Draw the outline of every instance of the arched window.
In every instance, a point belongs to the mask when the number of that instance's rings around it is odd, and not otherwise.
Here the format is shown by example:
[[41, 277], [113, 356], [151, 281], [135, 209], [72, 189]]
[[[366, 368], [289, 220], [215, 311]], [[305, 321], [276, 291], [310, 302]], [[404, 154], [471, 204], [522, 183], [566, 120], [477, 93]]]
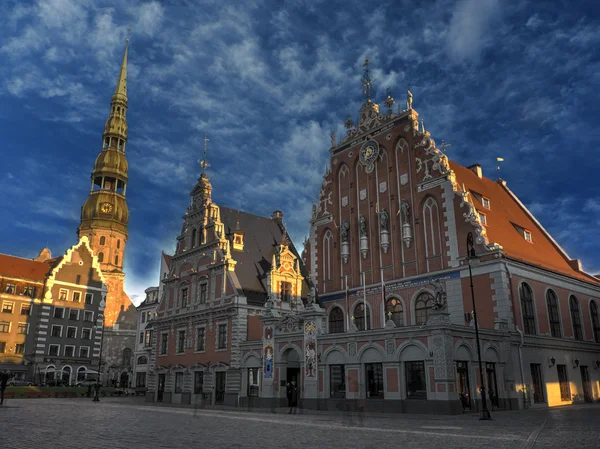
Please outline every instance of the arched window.
[[132, 353], [131, 349], [127, 348], [126, 347], [123, 351], [122, 356], [122, 363], [123, 367], [128, 367], [131, 365], [131, 361]]
[[119, 263], [119, 257], [117, 254], [115, 257], [115, 265], [118, 265]]
[[323, 280], [326, 281], [331, 279], [332, 277], [331, 255], [333, 235], [329, 229], [325, 234], [323, 238]]
[[590, 310], [594, 339], [596, 343], [600, 343], [600, 318], [596, 301], [592, 300], [590, 304]]
[[532, 290], [529, 285], [523, 282], [520, 287], [519, 291], [523, 321], [524, 332], [527, 334], [536, 335], [535, 312]]
[[441, 241], [439, 215], [439, 211], [437, 203], [433, 197], [428, 198], [423, 207], [423, 223], [426, 257], [436, 256], [441, 254]]
[[196, 229], [194, 229], [192, 230], [191, 241], [191, 246], [193, 249], [196, 245], [197, 232]]
[[120, 239], [118, 239], [117, 242], [117, 249], [120, 249]]
[[546, 296], [549, 320], [551, 335], [554, 337], [559, 338], [562, 336], [561, 332], [560, 317], [558, 305], [558, 300], [556, 295], [553, 290], [548, 290]]
[[402, 303], [400, 300], [394, 297], [392, 297], [386, 300], [386, 319], [391, 319], [398, 328], [404, 326], [404, 313]]
[[422, 325], [426, 324], [429, 310], [433, 307], [434, 303], [434, 296], [427, 292], [422, 292], [417, 298], [415, 302], [415, 325]]
[[85, 367], [81, 366], [83, 367], [79, 367], [77, 371], [77, 382], [80, 382], [85, 380], [86, 372], [87, 371]]
[[101, 236], [100, 239], [100, 244], [101, 246], [105, 245], [106, 241], [106, 240], [105, 236]]
[[103, 252], [100, 252], [98, 255], [98, 260], [101, 264], [103, 262], [104, 256]]
[[[358, 330], [365, 330], [365, 318], [364, 305], [361, 301], [361, 303], [357, 304], [354, 310], [354, 323]], [[366, 320], [367, 330], [371, 329], [371, 325], [370, 320], [371, 322], [370, 311], [367, 306], [366, 315]]]
[[583, 334], [581, 320], [581, 316], [579, 306], [579, 302], [577, 298], [572, 295], [569, 302], [570, 304], [570, 308], [573, 330], [573, 335], [576, 340], [583, 340]]
[[141, 357], [138, 357], [137, 362], [138, 365], [145, 365], [149, 362], [148, 361], [147, 357], [143, 356], [139, 356]]
[[344, 316], [342, 310], [338, 307], [334, 307], [331, 311], [329, 315], [329, 333], [344, 333]]
[[62, 379], [66, 384], [70, 385], [71, 381], [71, 368], [68, 366], [66, 366], [62, 368], [61, 380]]

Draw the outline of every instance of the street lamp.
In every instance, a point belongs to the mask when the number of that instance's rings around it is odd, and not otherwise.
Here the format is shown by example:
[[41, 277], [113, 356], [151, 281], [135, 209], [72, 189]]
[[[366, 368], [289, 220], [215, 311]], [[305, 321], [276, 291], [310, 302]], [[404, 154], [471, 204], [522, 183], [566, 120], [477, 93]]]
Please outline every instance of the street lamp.
[[[94, 403], [100, 401], [99, 397], [100, 387], [100, 380], [102, 364], [103, 336], [104, 338], [104, 312], [105, 302], [104, 297], [99, 305], [99, 310], [102, 309], [102, 330], [100, 344], [98, 371], [95, 388], [95, 394], [93, 399]], [[96, 325], [96, 329], [98, 329], [98, 325]]]
[[477, 256], [474, 247], [472, 231], [467, 234], [467, 257], [469, 269], [470, 287], [472, 296], [473, 314], [476, 336], [477, 351], [481, 384], [482, 407], [479, 420], [490, 420], [492, 419], [490, 411], [487, 408], [487, 404], [482, 360], [481, 355], [477, 316], [473, 282], [471, 264], [471, 259], [477, 259]]

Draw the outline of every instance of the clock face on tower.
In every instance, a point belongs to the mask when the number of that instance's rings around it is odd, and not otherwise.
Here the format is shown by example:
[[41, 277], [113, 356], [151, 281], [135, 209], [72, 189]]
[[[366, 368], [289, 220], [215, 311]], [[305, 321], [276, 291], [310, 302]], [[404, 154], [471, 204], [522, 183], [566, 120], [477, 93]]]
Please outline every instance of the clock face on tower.
[[113, 209], [113, 207], [111, 203], [107, 202], [100, 204], [100, 211], [103, 213], [109, 214], [112, 213]]
[[367, 172], [370, 173], [373, 169], [374, 163], [379, 155], [379, 146], [377, 142], [371, 140], [364, 143], [360, 151], [360, 161], [363, 165], [367, 167]]

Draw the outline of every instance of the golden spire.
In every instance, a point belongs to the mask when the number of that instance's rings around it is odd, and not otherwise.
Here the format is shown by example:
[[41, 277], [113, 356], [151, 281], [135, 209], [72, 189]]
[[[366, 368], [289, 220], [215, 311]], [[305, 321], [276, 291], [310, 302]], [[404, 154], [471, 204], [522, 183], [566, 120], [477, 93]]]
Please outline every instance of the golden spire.
[[121, 67], [118, 81], [115, 92], [113, 97], [122, 96], [124, 101], [127, 101], [127, 63], [128, 51], [129, 37], [126, 41], [126, 45], [122, 63]]

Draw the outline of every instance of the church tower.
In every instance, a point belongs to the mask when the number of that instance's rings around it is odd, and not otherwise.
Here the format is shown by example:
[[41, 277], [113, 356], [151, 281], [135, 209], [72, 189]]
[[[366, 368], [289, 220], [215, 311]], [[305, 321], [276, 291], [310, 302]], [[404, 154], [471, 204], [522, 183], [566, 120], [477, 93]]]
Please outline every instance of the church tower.
[[128, 132], [126, 119], [127, 105], [127, 71], [128, 39], [115, 92], [112, 97], [110, 113], [103, 132], [102, 149], [95, 162], [91, 177], [91, 191], [81, 211], [81, 221], [78, 231], [79, 237], [87, 235], [91, 246], [97, 256], [108, 287], [105, 312], [105, 327], [113, 327], [121, 312], [127, 310], [131, 305], [131, 301], [124, 291], [123, 261], [128, 234], [127, 230], [129, 213], [126, 201], [126, 190], [128, 179], [128, 165], [125, 154]]

